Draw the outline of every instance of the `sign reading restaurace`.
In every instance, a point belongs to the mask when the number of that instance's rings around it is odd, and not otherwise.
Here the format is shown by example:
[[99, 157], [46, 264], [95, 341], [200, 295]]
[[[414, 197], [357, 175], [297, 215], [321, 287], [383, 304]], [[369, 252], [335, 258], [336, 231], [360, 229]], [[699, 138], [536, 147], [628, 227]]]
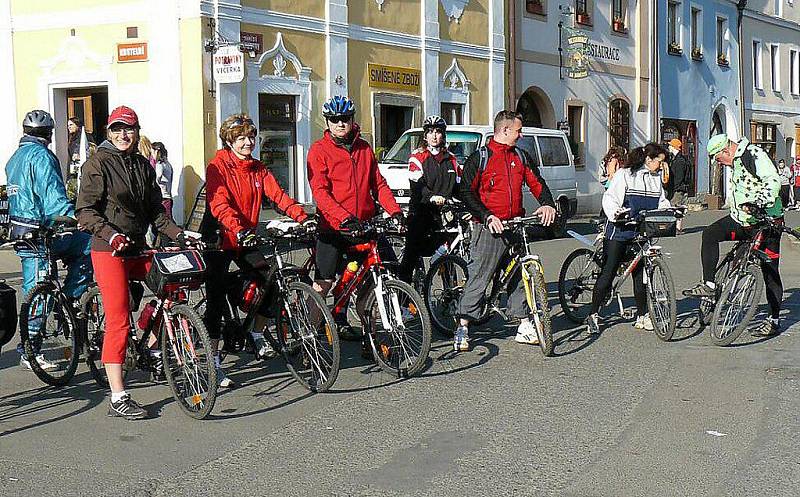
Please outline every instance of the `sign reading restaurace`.
[[244, 55], [235, 44], [219, 48], [213, 56], [214, 79], [219, 83], [238, 83], [242, 81], [244, 77]]
[[133, 62], [148, 61], [148, 47], [147, 42], [139, 42], [137, 43], [123, 43], [117, 44], [117, 62]]
[[421, 71], [411, 68], [391, 66], [370, 63], [368, 65], [369, 87], [392, 89], [416, 92], [420, 91], [420, 83]]

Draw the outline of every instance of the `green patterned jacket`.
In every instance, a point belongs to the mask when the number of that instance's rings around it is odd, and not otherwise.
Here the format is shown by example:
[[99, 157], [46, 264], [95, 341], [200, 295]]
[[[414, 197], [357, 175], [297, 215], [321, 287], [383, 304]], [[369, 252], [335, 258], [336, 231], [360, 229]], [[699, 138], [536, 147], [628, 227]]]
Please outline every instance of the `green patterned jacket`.
[[767, 154], [759, 147], [750, 143], [748, 139], [744, 137], [738, 143], [738, 147], [734, 157], [732, 170], [729, 177], [729, 191], [732, 196], [730, 204], [730, 214], [733, 219], [743, 226], [748, 226], [757, 223], [754, 218], [742, 210], [741, 205], [745, 203], [752, 203], [765, 208], [771, 217], [783, 217], [783, 206], [779, 197], [780, 185], [780, 177], [776, 166]]

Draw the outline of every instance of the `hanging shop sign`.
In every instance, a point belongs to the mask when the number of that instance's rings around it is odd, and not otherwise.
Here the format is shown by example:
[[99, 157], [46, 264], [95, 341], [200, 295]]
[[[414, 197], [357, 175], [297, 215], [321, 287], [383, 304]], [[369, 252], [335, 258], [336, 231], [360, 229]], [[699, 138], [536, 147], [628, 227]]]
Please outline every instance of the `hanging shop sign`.
[[244, 77], [244, 55], [240, 50], [238, 45], [227, 45], [219, 48], [213, 55], [213, 61], [214, 79], [219, 83], [238, 83], [242, 81]]
[[420, 88], [421, 71], [411, 68], [373, 64], [368, 64], [368, 78], [370, 87], [401, 90], [412, 92], [418, 92]]
[[588, 76], [589, 60], [587, 55], [588, 37], [579, 31], [575, 30], [568, 30], [569, 34], [567, 40], [567, 76], [572, 79], [582, 79]]
[[147, 42], [140, 42], [136, 43], [123, 43], [117, 44], [117, 61], [121, 63], [130, 62], [139, 62], [148, 60], [148, 46]]
[[243, 30], [240, 34], [240, 40], [243, 52], [254, 52], [258, 54], [263, 53], [263, 35], [258, 33], [245, 32]]

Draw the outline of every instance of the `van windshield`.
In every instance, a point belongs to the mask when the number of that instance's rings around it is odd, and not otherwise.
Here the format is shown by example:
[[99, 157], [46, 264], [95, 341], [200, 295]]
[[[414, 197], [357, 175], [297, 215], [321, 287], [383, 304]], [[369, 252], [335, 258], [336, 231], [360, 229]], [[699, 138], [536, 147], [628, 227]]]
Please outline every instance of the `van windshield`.
[[[468, 156], [478, 148], [480, 144], [481, 134], [474, 132], [448, 131], [447, 136], [449, 151], [455, 155], [459, 164], [463, 164]], [[406, 132], [401, 136], [382, 161], [383, 163], [406, 164], [410, 155], [420, 144], [422, 140], [422, 131]]]

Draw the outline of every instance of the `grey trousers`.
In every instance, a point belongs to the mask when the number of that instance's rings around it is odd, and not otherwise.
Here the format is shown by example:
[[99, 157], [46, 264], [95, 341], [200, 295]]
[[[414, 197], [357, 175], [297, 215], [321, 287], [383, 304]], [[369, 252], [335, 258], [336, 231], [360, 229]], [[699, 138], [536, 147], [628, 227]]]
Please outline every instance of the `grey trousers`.
[[[507, 252], [510, 242], [502, 236], [492, 234], [484, 225], [476, 225], [472, 231], [472, 239], [470, 249], [470, 259], [468, 263], [468, 278], [465, 289], [458, 308], [458, 317], [471, 321], [479, 318], [484, 305], [486, 291], [491, 282], [498, 267]], [[524, 289], [521, 284], [521, 271], [516, 271], [515, 276], [510, 280], [508, 288], [512, 289], [508, 302], [508, 312], [510, 316], [518, 318], [526, 317], [528, 312]]]

